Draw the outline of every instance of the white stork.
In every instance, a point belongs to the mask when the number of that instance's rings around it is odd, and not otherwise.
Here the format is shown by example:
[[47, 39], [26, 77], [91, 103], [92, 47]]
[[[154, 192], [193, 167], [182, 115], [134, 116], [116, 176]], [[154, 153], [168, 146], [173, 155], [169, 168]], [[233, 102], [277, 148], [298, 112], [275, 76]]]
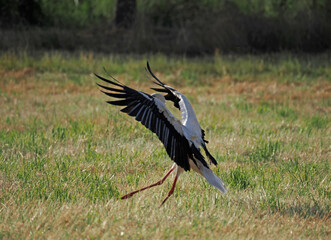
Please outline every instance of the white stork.
[[[139, 192], [163, 183], [172, 171], [176, 170], [176, 175], [171, 189], [161, 205], [161, 207], [173, 193], [178, 178], [184, 171], [188, 171], [192, 168], [196, 172], [203, 176], [212, 185], [217, 188], [223, 193], [227, 192], [223, 181], [212, 172], [200, 151], [201, 146], [212, 164], [218, 165], [215, 159], [208, 151], [206, 145], [207, 141], [204, 139], [205, 131], [201, 129], [193, 109], [187, 98], [182, 94], [159, 80], [152, 72], [147, 61], [147, 70], [156, 81], [152, 81], [161, 88], [150, 88], [154, 90], [166, 94], [155, 93], [151, 95], [140, 91], [135, 90], [122, 84], [111, 76], [114, 81], [109, 80], [97, 75], [96, 77], [114, 86], [109, 87], [98, 84], [97, 85], [104, 89], [102, 92], [111, 97], [120, 99], [122, 100], [110, 101], [106, 103], [119, 106], [125, 106], [121, 111], [133, 117], [147, 128], [156, 134], [163, 144], [170, 158], [175, 162], [165, 176], [159, 181], [153, 184], [125, 195], [120, 199], [126, 199]], [[175, 107], [181, 111], [182, 120], [180, 121], [172, 114], [166, 106], [166, 100], [172, 101]]]

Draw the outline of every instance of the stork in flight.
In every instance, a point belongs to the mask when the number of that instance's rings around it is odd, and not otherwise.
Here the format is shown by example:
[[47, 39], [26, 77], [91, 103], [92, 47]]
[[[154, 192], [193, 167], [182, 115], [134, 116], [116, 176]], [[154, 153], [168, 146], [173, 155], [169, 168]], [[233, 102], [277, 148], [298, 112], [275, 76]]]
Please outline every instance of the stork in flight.
[[[211, 163], [218, 165], [215, 159], [209, 152], [206, 147], [205, 132], [200, 126], [193, 109], [189, 101], [184, 95], [162, 82], [155, 76], [147, 62], [147, 71], [157, 81], [153, 81], [160, 88], [150, 88], [158, 92], [151, 95], [140, 91], [135, 90], [122, 84], [115, 79], [109, 80], [97, 75], [97, 77], [107, 83], [111, 84], [110, 87], [101, 85], [97, 83], [97, 85], [103, 89], [102, 92], [111, 97], [120, 99], [121, 100], [109, 101], [106, 103], [124, 107], [121, 111], [133, 117], [147, 128], [156, 134], [164, 146], [169, 156], [174, 162], [171, 168], [161, 180], [151, 185], [124, 195], [121, 199], [126, 199], [139, 192], [150, 188], [162, 184], [171, 173], [176, 169], [176, 175], [171, 189], [161, 205], [161, 207], [173, 193], [178, 177], [185, 171], [192, 169], [204, 177], [212, 185], [217, 188], [223, 193], [227, 192], [223, 181], [212, 172], [200, 151], [200, 147], [204, 149], [206, 155]], [[182, 121], [178, 120], [169, 110], [166, 106], [166, 100], [173, 102], [174, 106], [181, 111]]]

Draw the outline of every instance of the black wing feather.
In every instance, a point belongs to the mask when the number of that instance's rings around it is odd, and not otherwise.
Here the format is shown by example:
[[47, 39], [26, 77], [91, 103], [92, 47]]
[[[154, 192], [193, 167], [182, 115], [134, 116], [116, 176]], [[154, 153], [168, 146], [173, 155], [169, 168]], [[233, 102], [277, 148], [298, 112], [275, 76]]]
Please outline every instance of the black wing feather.
[[129, 96], [126, 94], [122, 94], [114, 93], [106, 92], [101, 90], [101, 92], [102, 92], [107, 95], [111, 97], [120, 98], [126, 98]]
[[202, 138], [204, 142], [202, 145], [203, 148], [206, 154], [206, 155], [209, 159], [214, 165], [217, 165], [217, 161], [215, 159], [210, 153], [207, 148], [205, 143], [209, 143], [208, 142], [205, 138], [205, 130], [201, 129], [203, 130], [201, 130]]
[[[115, 82], [96, 75], [100, 79], [108, 83], [119, 87], [119, 89], [115, 89], [97, 84], [102, 88], [109, 91], [114, 91], [110, 92], [101, 91], [112, 98], [119, 98], [122, 100], [110, 101], [106, 103], [125, 107], [120, 110], [126, 113], [142, 123], [146, 127], [156, 134], [163, 144], [167, 153], [174, 162], [186, 171], [190, 170], [189, 158], [196, 162], [198, 160], [207, 167], [209, 167], [201, 154], [199, 149], [195, 148], [193, 144], [191, 145], [185, 137], [180, 134], [162, 112], [160, 112], [153, 97], [145, 93], [137, 91], [119, 83], [120, 82]], [[113, 93], [115, 92], [120, 92], [121, 94]]]
[[151, 89], [156, 91], [159, 92], [167, 93], [170, 91], [166, 89], [156, 88], [151, 88]]
[[206, 154], [206, 155], [209, 159], [214, 165], [217, 165], [217, 161], [215, 159], [210, 153], [207, 148], [205, 144], [202, 144], [202, 148], [203, 148]]
[[95, 76], [102, 80], [106, 82], [114, 85], [119, 87], [123, 87], [123, 85], [116, 83], [110, 80], [104, 78], [96, 74], [95, 75]]
[[124, 90], [113, 88], [108, 87], [101, 85], [97, 83], [98, 86], [105, 89], [110, 91], [121, 92], [126, 92]]
[[131, 104], [131, 100], [125, 99], [126, 100], [112, 101], [108, 101], [106, 102], [113, 105], [122, 106], [127, 106], [130, 102]]

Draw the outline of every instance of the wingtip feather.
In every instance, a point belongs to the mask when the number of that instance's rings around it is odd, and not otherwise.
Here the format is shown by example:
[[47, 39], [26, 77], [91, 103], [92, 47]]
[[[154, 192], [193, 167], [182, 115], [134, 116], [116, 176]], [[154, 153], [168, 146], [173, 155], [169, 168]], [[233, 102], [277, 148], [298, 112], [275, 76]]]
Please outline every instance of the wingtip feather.
[[111, 76], [109, 76], [117, 82], [115, 82], [110, 80], [100, 76], [101, 75], [99, 75], [95, 73], [94, 73], [96, 77], [97, 77], [105, 82], [112, 84], [116, 86], [123, 87], [123, 85], [121, 83]]
[[162, 84], [159, 86], [163, 86], [163, 88], [165, 84], [156, 77], [154, 73], [153, 73], [151, 69], [148, 60], [147, 62], [147, 69], [149, 73], [150, 73], [153, 78], [159, 82], [159, 84], [158, 84], [155, 82], [153, 82], [157, 84], [157, 85]]

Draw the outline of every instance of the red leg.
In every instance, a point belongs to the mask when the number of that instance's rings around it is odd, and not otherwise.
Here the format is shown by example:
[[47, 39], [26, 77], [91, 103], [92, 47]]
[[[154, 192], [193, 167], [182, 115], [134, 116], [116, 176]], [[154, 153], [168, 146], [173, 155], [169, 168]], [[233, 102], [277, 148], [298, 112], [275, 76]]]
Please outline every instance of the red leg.
[[177, 176], [176, 174], [171, 190], [169, 192], [167, 197], [165, 198], [160, 206], [161, 207], [172, 194], [173, 194], [177, 180]]
[[175, 164], [164, 177], [159, 181], [153, 184], [138, 190], [132, 192], [125, 195], [120, 198], [122, 199], [126, 199], [131, 197], [135, 194], [142, 191], [158, 185], [161, 185], [166, 179], [175, 168]]

